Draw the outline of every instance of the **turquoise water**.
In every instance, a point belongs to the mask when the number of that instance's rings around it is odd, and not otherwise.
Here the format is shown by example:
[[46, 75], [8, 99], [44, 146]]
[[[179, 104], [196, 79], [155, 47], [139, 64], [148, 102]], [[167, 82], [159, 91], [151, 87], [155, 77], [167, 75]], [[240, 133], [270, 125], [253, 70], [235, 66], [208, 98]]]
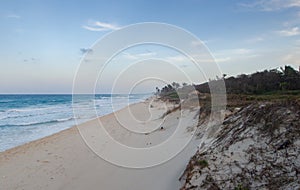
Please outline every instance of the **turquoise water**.
[[[150, 96], [149, 94], [140, 94], [128, 95], [116, 94], [112, 95], [108, 94], [98, 94], [96, 95], [76, 95], [76, 98], [72, 99], [72, 95], [0, 95], [0, 151], [1, 151], [38, 139], [52, 134], [71, 127], [77, 123], [81, 123], [96, 117], [105, 115], [122, 108], [129, 104], [141, 101]], [[74, 118], [73, 109], [79, 110]]]

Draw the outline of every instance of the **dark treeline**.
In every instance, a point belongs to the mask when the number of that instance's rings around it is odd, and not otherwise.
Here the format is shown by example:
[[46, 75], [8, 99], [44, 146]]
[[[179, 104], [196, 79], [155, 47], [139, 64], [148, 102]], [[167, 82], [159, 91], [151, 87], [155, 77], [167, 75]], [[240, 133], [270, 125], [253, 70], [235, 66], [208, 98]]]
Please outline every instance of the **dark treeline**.
[[186, 83], [180, 84], [175, 82], [167, 85], [161, 89], [156, 88], [156, 94], [162, 97], [174, 98], [178, 98], [178, 93], [183, 94], [191, 91], [196, 89], [199, 93], [210, 93], [210, 85], [212, 86], [220, 82], [220, 80], [224, 80], [226, 86], [226, 90], [227, 94], [241, 94], [256, 95], [277, 92], [279, 91], [284, 92], [292, 91], [296, 90], [300, 90], [300, 73], [294, 69], [290, 66], [284, 66], [284, 68], [268, 70], [247, 75], [245, 74], [238, 75], [237, 77], [230, 77], [226, 78], [224, 74], [223, 78], [217, 77], [217, 79], [209, 80], [209, 82], [197, 85], [189, 85]]
[[188, 83], [182, 83], [182, 87], [179, 83], [174, 82], [171, 84], [169, 84], [165, 86], [161, 89], [160, 90], [157, 86], [156, 89], [156, 94], [159, 95], [166, 95], [174, 93], [176, 90], [177, 89], [181, 88], [180, 89], [190, 86], [186, 84]]
[[[300, 90], [300, 73], [294, 69], [290, 66], [285, 66], [284, 68], [268, 70], [247, 75], [246, 74], [242, 74], [235, 77], [223, 78], [226, 86], [226, 90], [228, 94], [262, 94], [277, 91], [285, 91]], [[214, 83], [221, 79], [216, 79], [214, 80], [210, 80], [209, 82], [198, 85], [194, 85], [196, 90], [202, 93], [210, 93], [209, 87], [209, 83]]]

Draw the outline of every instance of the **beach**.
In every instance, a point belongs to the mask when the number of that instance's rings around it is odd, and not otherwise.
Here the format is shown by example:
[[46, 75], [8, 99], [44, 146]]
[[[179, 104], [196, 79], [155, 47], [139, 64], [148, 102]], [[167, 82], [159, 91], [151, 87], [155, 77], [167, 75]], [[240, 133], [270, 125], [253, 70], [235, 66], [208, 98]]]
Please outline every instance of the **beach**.
[[[103, 125], [106, 130], [119, 142], [128, 146], [137, 147], [143, 147], [159, 145], [165, 139], [174, 133], [174, 129], [178, 123], [175, 121], [180, 119], [187, 128], [193, 124], [188, 122], [197, 122], [197, 118], [198, 110], [192, 109], [187, 109], [183, 112], [179, 109], [173, 109], [177, 106], [173, 104], [164, 105], [162, 102], [149, 99], [143, 102], [133, 104], [116, 112], [89, 121], [44, 138], [10, 149], [0, 153], [0, 179], [1, 189], [7, 190], [16, 189], [52, 189], [110, 189], [114, 190], [125, 189], [135, 190], [136, 189], [178, 189], [183, 185], [178, 181], [190, 159], [195, 153], [197, 149], [197, 140], [193, 137], [190, 143], [177, 155], [168, 161], [152, 167], [134, 169], [115, 165], [103, 159], [87, 146], [86, 142], [80, 134], [79, 130], [88, 134], [96, 134], [99, 121]], [[145, 121], [160, 120], [163, 122], [163, 128], [159, 128], [148, 134], [136, 135], [122, 127], [116, 114], [120, 117], [126, 118], [128, 114], [134, 114], [140, 119]], [[182, 131], [181, 138], [190, 138], [192, 134], [191, 129]], [[144, 118], [149, 110], [150, 105], [151, 118]], [[104, 146], [106, 150], [111, 148], [109, 144]], [[165, 114], [167, 110], [174, 110], [169, 113]], [[122, 161], [123, 155], [119, 155]]]

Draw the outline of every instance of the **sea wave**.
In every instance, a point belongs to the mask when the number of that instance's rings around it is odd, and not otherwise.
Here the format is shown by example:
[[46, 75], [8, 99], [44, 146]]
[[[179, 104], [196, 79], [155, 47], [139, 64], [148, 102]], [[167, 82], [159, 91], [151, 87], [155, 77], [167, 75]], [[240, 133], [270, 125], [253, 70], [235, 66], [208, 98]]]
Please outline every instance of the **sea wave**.
[[43, 110], [56, 109], [52, 107], [40, 107], [38, 108], [31, 108], [17, 109], [9, 109], [5, 111], [9, 113], [10, 112], [26, 112], [41, 111]]
[[6, 103], [13, 102], [15, 100], [0, 100], [0, 103]]
[[71, 110], [71, 106], [67, 107], [53, 106], [53, 107], [35, 108], [14, 109], [10, 109], [6, 110], [0, 112], [0, 120], [7, 119], [12, 119], [27, 118], [39, 116], [51, 115], [55, 114], [60, 113]]
[[66, 118], [56, 119], [45, 121], [36, 122], [20, 123], [16, 123], [12, 124], [8, 123], [9, 124], [4, 124], [0, 125], [0, 127], [15, 127], [30, 126], [39, 125], [46, 124], [57, 123], [69, 121], [75, 119], [74, 117], [70, 117]]
[[[33, 136], [39, 138], [46, 136], [70, 127], [77, 123], [81, 123], [102, 115], [108, 114], [127, 105], [127, 103], [134, 103], [140, 100], [144, 96], [120, 95], [97, 95], [93, 96], [79, 95], [72, 99], [72, 95], [15, 95], [1, 96], [0, 94], [0, 128], [1, 132], [0, 137], [0, 152], [6, 149], [34, 140]], [[76, 120], [75, 122], [74, 115], [75, 113]], [[28, 131], [32, 132], [29, 135]]]

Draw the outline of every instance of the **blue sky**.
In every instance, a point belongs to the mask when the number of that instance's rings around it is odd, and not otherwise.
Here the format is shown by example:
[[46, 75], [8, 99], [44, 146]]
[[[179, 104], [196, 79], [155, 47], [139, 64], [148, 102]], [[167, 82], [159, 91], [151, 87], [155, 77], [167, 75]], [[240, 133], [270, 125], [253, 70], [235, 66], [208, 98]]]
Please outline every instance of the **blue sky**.
[[167, 23], [181, 27], [191, 32], [204, 42], [218, 63], [222, 72], [231, 75], [236, 75], [242, 73], [250, 73], [258, 70], [269, 69], [288, 64], [298, 68], [300, 64], [300, 0], [256, 0], [248, 1], [226, 0], [213, 0], [161, 1], [157, 0], [147, 1], [139, 0], [125, 1], [64, 1], [54, 0], [50, 1], [24, 0], [2, 0], [0, 4], [0, 54], [1, 58], [0, 65], [0, 93], [71, 93], [74, 74], [82, 56], [82, 51], [89, 48], [94, 42], [106, 34], [127, 25], [142, 22], [160, 22]]

